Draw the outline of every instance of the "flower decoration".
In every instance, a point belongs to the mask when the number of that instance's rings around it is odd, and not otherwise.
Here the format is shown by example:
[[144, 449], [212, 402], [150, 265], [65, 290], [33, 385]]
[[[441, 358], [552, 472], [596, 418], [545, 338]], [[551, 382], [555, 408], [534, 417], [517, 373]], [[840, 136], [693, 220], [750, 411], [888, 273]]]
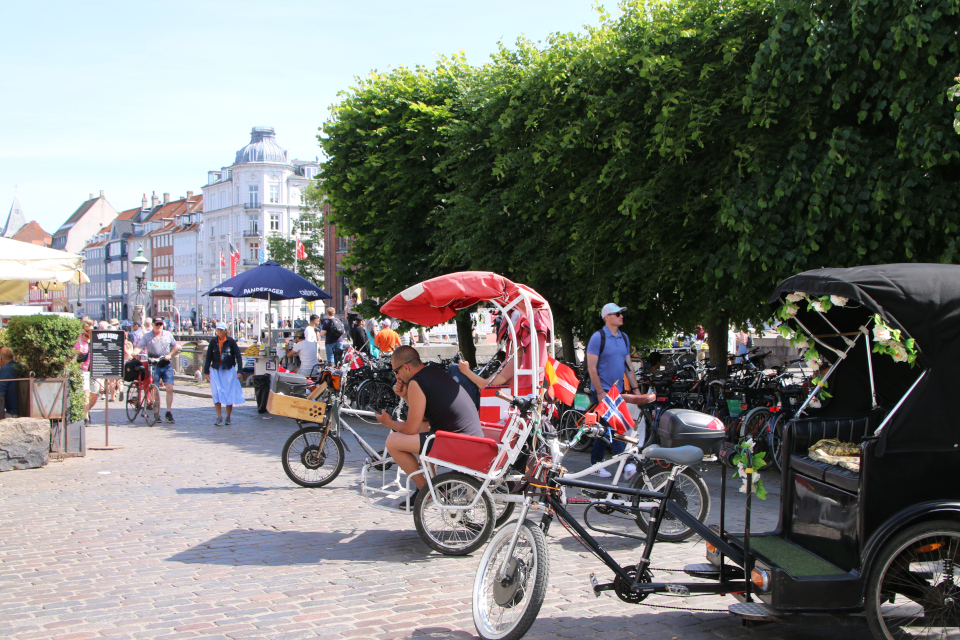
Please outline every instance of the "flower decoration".
[[889, 355], [896, 362], [904, 362], [914, 366], [917, 356], [915, 341], [911, 338], [904, 341], [900, 330], [894, 329], [885, 323], [878, 313], [874, 317], [873, 337], [874, 343], [872, 352]]
[[[768, 492], [764, 487], [760, 474], [756, 469], [764, 466], [766, 452], [753, 453], [755, 443], [751, 436], [734, 446], [736, 452], [732, 459], [733, 464], [737, 465], [737, 470], [734, 474], [733, 478], [742, 477], [742, 484], [738, 492], [746, 494], [747, 490], [747, 473], [751, 474], [752, 486], [752, 492], [756, 494], [759, 499], [765, 500]], [[752, 467], [748, 467], [751, 463], [752, 457]]]
[[845, 307], [849, 300], [846, 298], [841, 296], [831, 295], [829, 297], [831, 302], [834, 306]]

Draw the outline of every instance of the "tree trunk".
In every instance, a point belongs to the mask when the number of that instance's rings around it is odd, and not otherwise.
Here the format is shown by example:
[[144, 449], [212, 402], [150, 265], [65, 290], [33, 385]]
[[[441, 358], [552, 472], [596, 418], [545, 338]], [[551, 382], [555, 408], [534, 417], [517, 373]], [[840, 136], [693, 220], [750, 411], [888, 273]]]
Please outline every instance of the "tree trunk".
[[461, 311], [455, 317], [455, 323], [457, 328], [457, 332], [459, 349], [472, 368], [477, 366], [476, 351], [476, 347], [473, 338], [473, 322], [469, 311]]
[[726, 377], [727, 364], [728, 358], [728, 323], [727, 316], [723, 315], [717, 322], [705, 322], [704, 325], [708, 335], [709, 355], [710, 365], [717, 367], [715, 374], [718, 377]]
[[574, 334], [571, 325], [560, 321], [558, 328], [562, 346], [562, 359], [570, 363], [579, 364], [576, 354]]

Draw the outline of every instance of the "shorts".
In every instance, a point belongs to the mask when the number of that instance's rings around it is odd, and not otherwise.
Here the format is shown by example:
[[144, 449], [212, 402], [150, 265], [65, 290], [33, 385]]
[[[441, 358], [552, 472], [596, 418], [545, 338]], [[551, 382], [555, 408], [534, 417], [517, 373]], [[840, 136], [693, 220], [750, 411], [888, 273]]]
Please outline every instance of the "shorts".
[[82, 371], [82, 387], [83, 391], [99, 395], [103, 392], [103, 387], [101, 379], [91, 378], [89, 371]]
[[154, 365], [153, 374], [153, 383], [158, 384], [162, 381], [163, 383], [172, 385], [174, 382], [174, 371], [173, 370], [172, 363], [160, 368], [160, 365]]
[[425, 454], [429, 453], [430, 449], [435, 441], [435, 439], [430, 441], [430, 445], [425, 452], [423, 448], [426, 442], [427, 438], [434, 434], [431, 432], [420, 432], [419, 435], [419, 439], [420, 445], [419, 449], [421, 454]]

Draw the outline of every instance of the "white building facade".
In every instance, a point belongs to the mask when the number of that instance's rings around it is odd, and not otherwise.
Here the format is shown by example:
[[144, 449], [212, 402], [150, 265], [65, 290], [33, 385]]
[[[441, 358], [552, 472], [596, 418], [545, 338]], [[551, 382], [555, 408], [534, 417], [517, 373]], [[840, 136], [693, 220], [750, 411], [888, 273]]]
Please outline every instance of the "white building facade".
[[[255, 266], [267, 259], [266, 239], [272, 235], [291, 237], [293, 225], [301, 213], [303, 192], [319, 172], [319, 162], [291, 160], [287, 151], [277, 145], [274, 129], [270, 127], [254, 127], [251, 132], [251, 142], [238, 151], [231, 166], [208, 172], [208, 182], [203, 188], [203, 226], [198, 271], [205, 291], [230, 277], [231, 244], [240, 254], [238, 273]], [[230, 315], [226, 301], [221, 308], [220, 298], [204, 298], [201, 302], [204, 317], [221, 317]], [[246, 317], [256, 322], [252, 314], [258, 314], [262, 323], [267, 304], [248, 299]], [[242, 300], [232, 315], [241, 318]], [[227, 265], [221, 267], [221, 253]]]

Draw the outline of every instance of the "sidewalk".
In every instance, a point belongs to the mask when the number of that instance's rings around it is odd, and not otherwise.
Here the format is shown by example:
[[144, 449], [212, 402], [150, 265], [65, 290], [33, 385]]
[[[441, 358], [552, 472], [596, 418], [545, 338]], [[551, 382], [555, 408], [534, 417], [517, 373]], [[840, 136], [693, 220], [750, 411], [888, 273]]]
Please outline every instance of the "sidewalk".
[[[232, 427], [215, 427], [209, 400], [177, 394], [173, 408], [176, 424], [119, 424], [110, 426], [110, 441], [124, 449], [94, 452], [40, 469], [0, 474], [0, 503], [5, 517], [0, 524], [0, 637], [15, 640], [238, 638], [475, 638], [471, 612], [472, 583], [481, 552], [468, 557], [448, 557], [430, 552], [417, 536], [412, 517], [369, 509], [358, 492], [361, 451], [351, 439], [343, 474], [325, 489], [300, 489], [286, 478], [280, 464], [280, 448], [296, 427], [291, 419], [260, 417], [251, 401], [236, 410]], [[861, 629], [770, 625], [761, 631], [746, 629], [726, 613], [677, 611], [624, 604], [608, 594], [595, 599], [588, 585], [591, 571], [603, 577], [607, 571], [556, 523], [548, 536], [552, 572], [543, 609], [526, 638], [650, 638], [654, 640], [723, 638], [805, 640], [813, 637], [864, 640], [870, 636]], [[678, 568], [703, 559], [703, 543], [659, 544], [655, 566]], [[731, 598], [677, 599], [653, 597], [652, 604], [726, 610]], [[604, 547], [624, 563], [637, 557], [636, 542], [602, 535]], [[773, 498], [758, 506], [757, 530], [776, 521], [776, 482], [767, 480]], [[102, 405], [98, 405], [86, 434], [90, 445], [103, 443]], [[357, 429], [379, 447], [386, 433], [380, 426], [365, 425]], [[714, 522], [718, 511], [717, 468], [709, 467]], [[587, 454], [573, 454], [568, 460], [583, 467]]]

